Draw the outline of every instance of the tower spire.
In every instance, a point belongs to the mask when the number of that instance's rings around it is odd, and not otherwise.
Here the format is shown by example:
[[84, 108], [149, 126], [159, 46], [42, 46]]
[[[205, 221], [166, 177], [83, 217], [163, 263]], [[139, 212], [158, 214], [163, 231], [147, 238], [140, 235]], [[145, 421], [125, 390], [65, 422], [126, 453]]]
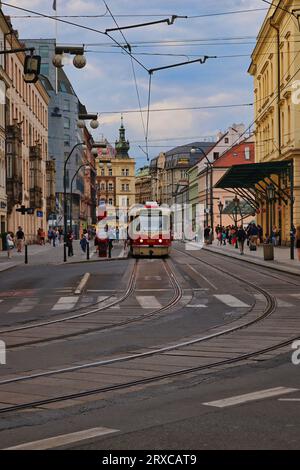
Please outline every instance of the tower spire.
[[125, 133], [125, 129], [123, 121], [123, 115], [121, 115], [121, 125], [119, 131], [119, 140], [116, 141], [115, 145], [116, 153], [116, 157], [123, 158], [129, 158], [128, 152], [130, 148], [130, 145], [128, 140], [126, 140]]

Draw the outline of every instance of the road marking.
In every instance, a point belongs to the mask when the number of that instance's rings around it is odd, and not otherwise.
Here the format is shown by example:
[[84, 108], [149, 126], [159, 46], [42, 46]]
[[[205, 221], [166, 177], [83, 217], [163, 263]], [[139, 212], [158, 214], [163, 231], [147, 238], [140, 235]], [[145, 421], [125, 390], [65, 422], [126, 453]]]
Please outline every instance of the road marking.
[[216, 407], [221, 408], [232, 406], [244, 403], [273, 397], [290, 393], [297, 392], [299, 389], [282, 387], [278, 387], [276, 388], [268, 389], [246, 394], [232, 397], [210, 402], [203, 403], [203, 405]]
[[68, 434], [62, 435], [40, 440], [22, 444], [4, 449], [7, 450], [44, 450], [62, 446], [73, 443], [82, 441], [84, 440], [118, 432], [118, 430], [101, 427], [93, 428], [86, 430]]
[[231, 295], [227, 294], [224, 294], [220, 295], [214, 295], [214, 297], [215, 297], [223, 303], [231, 307], [249, 307], [249, 305], [243, 302], [237, 298]]
[[192, 267], [193, 266], [188, 265], [189, 268], [199, 276], [203, 279], [210, 285], [212, 285], [210, 286], [214, 288], [212, 289], [218, 290], [218, 288], [208, 279], [202, 274], [200, 274], [197, 270]]
[[161, 308], [162, 306], [156, 298], [155, 296], [136, 296], [137, 301], [138, 301], [142, 308], [146, 309]]
[[89, 274], [91, 273], [85, 273], [76, 289], [74, 293], [77, 295], [80, 295], [83, 291], [84, 287], [85, 288], [88, 281], [91, 275]]
[[207, 305], [199, 304], [197, 305], [186, 305], [186, 307], [191, 308], [207, 308]]
[[297, 299], [300, 299], [300, 294], [290, 294], [291, 296]]
[[287, 308], [294, 307], [294, 305], [285, 301], [281, 300], [282, 299], [277, 299], [277, 305], [278, 307], [282, 307]]
[[300, 398], [289, 398], [291, 399], [287, 398], [280, 398], [282, 399], [278, 399], [278, 401], [294, 402], [300, 402]]
[[147, 280], [154, 280], [152, 279], [156, 280], [160, 280], [162, 279], [161, 276], [145, 276], [144, 279]]
[[8, 313], [17, 313], [28, 312], [34, 308], [39, 302], [39, 299], [35, 298], [31, 298], [27, 299], [24, 299], [20, 301], [17, 305], [9, 310]]
[[52, 310], [56, 311], [59, 310], [71, 310], [76, 304], [79, 299], [79, 297], [71, 296], [67, 296], [69, 297], [61, 297], [57, 302], [52, 308]]

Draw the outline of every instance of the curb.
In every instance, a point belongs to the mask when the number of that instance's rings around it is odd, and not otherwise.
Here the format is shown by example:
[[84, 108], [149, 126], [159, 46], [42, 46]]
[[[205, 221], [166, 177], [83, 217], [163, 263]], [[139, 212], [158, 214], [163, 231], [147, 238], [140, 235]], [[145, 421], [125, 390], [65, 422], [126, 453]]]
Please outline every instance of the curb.
[[78, 264], [104, 262], [110, 262], [114, 261], [127, 260], [128, 258], [128, 256], [125, 257], [113, 258], [94, 259], [90, 260], [75, 261], [71, 261], [66, 263], [63, 262], [58, 264], [59, 265], [65, 265], [65, 266], [74, 264]]
[[80, 295], [85, 287], [90, 277], [90, 273], [85, 273], [79, 284], [76, 289], [74, 293], [76, 295]]
[[273, 265], [267, 264], [262, 260], [251, 259], [243, 257], [236, 256], [230, 253], [223, 252], [212, 249], [211, 248], [203, 247], [204, 251], [211, 252], [218, 255], [224, 256], [242, 261], [247, 262], [251, 264], [258, 265], [269, 269], [294, 275], [299, 276], [300, 276], [300, 270], [278, 265]]

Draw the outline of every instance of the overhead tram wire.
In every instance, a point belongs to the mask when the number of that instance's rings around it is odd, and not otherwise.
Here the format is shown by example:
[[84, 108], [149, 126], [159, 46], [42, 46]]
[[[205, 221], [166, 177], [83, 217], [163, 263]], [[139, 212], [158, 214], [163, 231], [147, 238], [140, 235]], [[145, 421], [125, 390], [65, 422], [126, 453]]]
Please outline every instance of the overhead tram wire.
[[83, 29], [100, 34], [106, 36], [107, 36], [116, 44], [127, 54], [133, 58], [143, 69], [149, 73], [149, 70], [144, 65], [144, 64], [134, 57], [134, 55], [130, 52], [116, 40], [110, 35], [100, 30], [69, 21], [58, 18], [56, 16], [52, 16], [41, 13], [21, 7], [7, 3], [2, 1], [2, 5], [15, 9], [19, 10], [38, 15], [42, 17], [50, 19], [56, 21]]
[[[142, 125], [145, 137], [145, 143], [147, 138], [147, 133], [144, 122], [142, 110], [140, 96], [137, 82], [135, 70], [132, 55], [131, 58], [131, 63], [133, 75], [135, 86], [140, 112]], [[105, 0], [103, 0], [103, 2], [106, 8], [122, 36], [130, 53], [131, 53], [131, 47], [125, 37], [124, 33], [120, 30], [119, 26]]]
[[[213, 17], [226, 15], [237, 14], [241, 14], [267, 10], [267, 8], [254, 8], [256, 9], [234, 10], [236, 11], [222, 12], [210, 13], [198, 15], [183, 15], [187, 19], [191, 19]], [[114, 17], [117, 18], [124, 18], [145, 17], [155, 17], [168, 16], [172, 16], [172, 13], [163, 13], [159, 14], [115, 14]], [[58, 15], [58, 18], [102, 18], [107, 17], [107, 12], [102, 15]], [[38, 15], [11, 15], [12, 18], [38, 18], [43, 19]]]

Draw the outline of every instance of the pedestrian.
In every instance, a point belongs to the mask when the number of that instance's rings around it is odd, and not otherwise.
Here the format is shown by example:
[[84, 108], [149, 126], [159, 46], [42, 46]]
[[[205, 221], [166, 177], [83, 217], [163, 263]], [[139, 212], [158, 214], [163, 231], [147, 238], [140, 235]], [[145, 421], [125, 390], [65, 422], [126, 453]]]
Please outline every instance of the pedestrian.
[[245, 241], [247, 237], [246, 231], [244, 229], [241, 225], [237, 232], [237, 238], [240, 251], [240, 254], [243, 255], [244, 255], [244, 251]]
[[211, 230], [209, 226], [207, 226], [206, 228], [205, 226], [204, 232], [204, 236], [205, 244], [208, 245], [210, 241], [210, 234]]
[[18, 229], [17, 233], [16, 231], [16, 236], [17, 252], [20, 253], [21, 253], [24, 245], [25, 237], [24, 233], [21, 226], [19, 226]]
[[257, 247], [259, 243], [259, 230], [255, 223], [252, 223], [252, 225], [250, 231], [250, 244], [251, 244]]
[[59, 233], [57, 227], [56, 227], [53, 232], [52, 235], [53, 247], [56, 247], [59, 243]]
[[45, 245], [45, 232], [43, 228], [41, 228], [40, 231], [40, 241], [41, 245]]
[[6, 236], [6, 242], [8, 258], [11, 259], [12, 257], [12, 250], [14, 247], [15, 246], [13, 234], [12, 232], [8, 232]]
[[48, 241], [50, 244], [51, 245], [53, 238], [53, 228], [49, 228], [48, 233]]
[[119, 235], [120, 237], [119, 227], [117, 227], [116, 230], [116, 241], [119, 242]]
[[113, 257], [111, 255], [113, 247], [113, 241], [115, 238], [114, 230], [111, 228], [109, 228], [108, 231], [108, 256], [109, 258]]
[[85, 254], [86, 252], [88, 241], [84, 233], [83, 234], [80, 241], [80, 245], [83, 252]]
[[296, 241], [296, 247], [298, 255], [298, 259], [300, 262], [300, 224], [298, 227], [297, 225], [295, 237]]
[[68, 249], [68, 256], [70, 257], [74, 255], [73, 248], [73, 241], [74, 237], [73, 236], [73, 231], [72, 233], [71, 229], [67, 235], [66, 245]]
[[223, 228], [222, 232], [222, 236], [223, 246], [226, 246], [227, 234], [227, 232], [225, 228]]

